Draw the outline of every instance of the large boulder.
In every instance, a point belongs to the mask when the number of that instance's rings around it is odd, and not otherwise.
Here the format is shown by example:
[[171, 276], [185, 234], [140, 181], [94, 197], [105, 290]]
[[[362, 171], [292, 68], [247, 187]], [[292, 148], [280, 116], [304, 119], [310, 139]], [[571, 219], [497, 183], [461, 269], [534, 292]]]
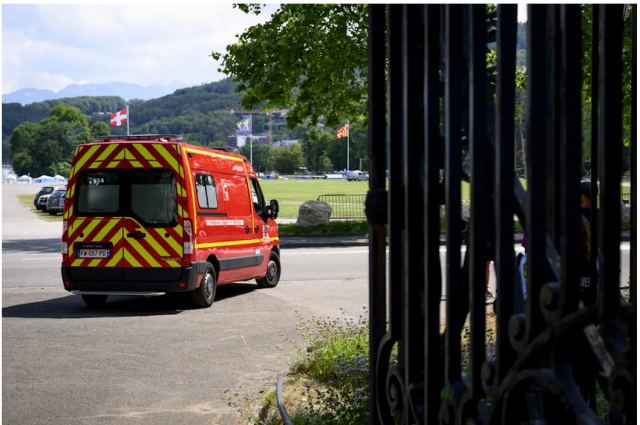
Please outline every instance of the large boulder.
[[315, 226], [329, 223], [332, 208], [329, 203], [314, 200], [310, 200], [303, 203], [299, 208], [299, 214], [297, 220], [297, 224], [303, 226]]

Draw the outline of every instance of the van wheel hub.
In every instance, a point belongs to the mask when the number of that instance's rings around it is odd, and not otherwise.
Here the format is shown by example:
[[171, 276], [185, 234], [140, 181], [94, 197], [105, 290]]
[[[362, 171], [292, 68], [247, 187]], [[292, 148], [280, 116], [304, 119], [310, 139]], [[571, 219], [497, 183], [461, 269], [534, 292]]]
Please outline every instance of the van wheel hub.
[[276, 278], [278, 273], [278, 267], [275, 261], [271, 260], [270, 260], [268, 264], [267, 275], [268, 280], [272, 280]]
[[206, 273], [204, 281], [203, 283], [204, 289], [203, 287], [204, 294], [207, 299], [210, 298], [213, 293], [213, 290], [214, 284], [212, 275], [210, 273]]

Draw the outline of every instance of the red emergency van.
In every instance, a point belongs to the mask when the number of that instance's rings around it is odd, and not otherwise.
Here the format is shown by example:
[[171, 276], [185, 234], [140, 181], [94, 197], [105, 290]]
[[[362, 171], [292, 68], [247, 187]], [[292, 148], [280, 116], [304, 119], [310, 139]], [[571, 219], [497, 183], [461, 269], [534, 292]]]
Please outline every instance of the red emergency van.
[[79, 145], [73, 157], [64, 212], [62, 243], [62, 276], [65, 289], [81, 295], [88, 306], [102, 305], [111, 294], [189, 293], [193, 304], [206, 308], [213, 303], [217, 286], [226, 283], [255, 279], [260, 287], [272, 288], [277, 285], [281, 271], [278, 229], [276, 222], [279, 206], [276, 200], [266, 203], [256, 174], [246, 157], [224, 150], [206, 148], [183, 143], [181, 137], [173, 135], [137, 135], [133, 136], [113, 136], [99, 139], [94, 143]]

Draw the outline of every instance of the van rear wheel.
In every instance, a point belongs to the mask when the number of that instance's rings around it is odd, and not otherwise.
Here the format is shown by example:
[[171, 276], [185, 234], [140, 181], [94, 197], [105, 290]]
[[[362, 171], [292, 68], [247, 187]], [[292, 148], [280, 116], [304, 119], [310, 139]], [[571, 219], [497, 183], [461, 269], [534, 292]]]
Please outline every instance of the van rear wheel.
[[274, 252], [271, 252], [269, 260], [267, 267], [267, 271], [265, 277], [256, 279], [257, 283], [260, 288], [274, 288], [278, 283], [280, 278], [281, 270], [281, 266], [278, 254]]
[[84, 302], [87, 306], [92, 308], [99, 307], [105, 304], [106, 301], [108, 297], [107, 295], [91, 295], [83, 294], [82, 298]]
[[215, 298], [216, 290], [216, 276], [215, 271], [212, 265], [209, 262], [199, 287], [190, 294], [191, 303], [198, 307], [207, 307], [211, 306]]

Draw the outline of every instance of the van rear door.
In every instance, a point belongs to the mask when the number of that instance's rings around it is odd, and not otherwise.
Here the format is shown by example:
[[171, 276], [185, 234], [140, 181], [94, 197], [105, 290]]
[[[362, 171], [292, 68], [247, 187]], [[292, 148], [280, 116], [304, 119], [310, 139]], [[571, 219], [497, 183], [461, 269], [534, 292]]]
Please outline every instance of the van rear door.
[[159, 169], [132, 169], [127, 174], [127, 194], [129, 209], [123, 220], [124, 242], [124, 273], [123, 277], [125, 281], [177, 281], [182, 274], [181, 265], [183, 249], [182, 243], [183, 231], [177, 215], [177, 201], [176, 178], [173, 170]]
[[127, 175], [126, 202], [128, 208], [123, 220], [123, 238], [124, 244], [123, 275], [124, 281], [174, 281], [180, 279], [183, 256], [183, 224], [188, 212], [182, 207], [186, 205], [186, 193], [184, 183], [184, 174], [178, 145], [161, 142], [153, 143], [133, 143], [128, 145], [125, 154], [126, 164], [129, 168]]
[[[123, 242], [122, 221], [120, 214], [120, 195], [121, 183], [119, 174], [108, 171], [85, 171], [80, 174], [75, 184], [70, 189], [77, 199], [77, 203], [71, 206], [68, 214], [71, 218], [68, 225], [69, 263], [72, 267], [71, 278], [75, 280], [92, 280], [117, 281], [122, 279]], [[96, 273], [96, 268], [101, 268], [100, 273]]]

